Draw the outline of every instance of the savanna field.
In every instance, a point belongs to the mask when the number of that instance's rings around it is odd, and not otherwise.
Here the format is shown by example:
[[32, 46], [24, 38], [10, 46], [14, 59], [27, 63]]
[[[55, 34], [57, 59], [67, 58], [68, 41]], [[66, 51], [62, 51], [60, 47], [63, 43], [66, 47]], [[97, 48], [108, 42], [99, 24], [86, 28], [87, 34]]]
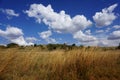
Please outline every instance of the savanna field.
[[52, 50], [50, 47], [50, 49], [45, 46], [41, 47], [42, 46], [31, 47], [11, 47], [7, 48], [1, 47], [0, 50], [0, 80], [120, 80], [120, 50], [118, 49], [113, 48], [89, 47], [73, 47], [69, 49], [65, 48], [66, 49], [57, 49], [53, 48]]

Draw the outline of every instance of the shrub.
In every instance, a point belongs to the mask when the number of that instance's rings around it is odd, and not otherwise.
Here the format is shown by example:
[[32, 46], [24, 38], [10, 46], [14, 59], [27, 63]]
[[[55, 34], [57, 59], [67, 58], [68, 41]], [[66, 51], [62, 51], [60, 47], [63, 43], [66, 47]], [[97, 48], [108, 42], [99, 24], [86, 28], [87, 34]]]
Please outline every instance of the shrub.
[[2, 45], [0, 45], [1, 50], [2, 49], [6, 48], [6, 46]]
[[76, 45], [77, 44], [72, 44], [72, 47], [75, 47]]
[[81, 45], [78, 47], [82, 48], [85, 46]]
[[7, 44], [7, 48], [15, 47], [19, 47], [19, 45], [15, 43], [9, 43], [11, 44]]
[[55, 50], [57, 48], [55, 44], [48, 44], [47, 47], [47, 49], [51, 51], [51, 50]]
[[37, 47], [37, 44], [34, 44], [34, 47]]
[[118, 49], [120, 49], [120, 42], [117, 48]]

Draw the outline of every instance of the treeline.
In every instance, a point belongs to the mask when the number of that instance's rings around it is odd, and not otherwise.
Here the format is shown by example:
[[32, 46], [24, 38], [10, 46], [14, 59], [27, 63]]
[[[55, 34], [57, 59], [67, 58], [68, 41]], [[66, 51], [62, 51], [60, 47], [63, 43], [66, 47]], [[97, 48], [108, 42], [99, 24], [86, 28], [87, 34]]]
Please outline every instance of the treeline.
[[85, 46], [82, 45], [78, 46], [75, 45], [77, 44], [68, 45], [64, 43], [65, 44], [45, 44], [47, 45], [38, 44], [40, 45], [36, 44], [29, 46], [18, 46], [20, 45], [13, 43], [9, 43], [11, 44], [7, 44], [6, 46], [2, 46], [1, 44], [0, 48], [19, 48], [23, 49], [27, 47], [38, 47], [42, 49], [52, 50], [59, 49], [69, 50], [77, 48], [81, 48]]
[[[27, 47], [38, 47], [44, 50], [44, 49], [47, 50], [45, 49], [50, 50], [54, 50], [59, 49], [70, 50], [78, 48], [82, 48], [86, 46], [80, 45], [81, 46], [76, 46], [76, 44], [68, 45], [64, 43], [65, 44], [45, 44], [47, 45], [38, 44], [40, 45], [36, 44], [29, 46], [19, 46], [18, 44], [12, 43], [10, 43], [5, 46], [1, 45], [0, 44], [0, 48], [19, 48], [23, 49]], [[104, 50], [110, 49], [107, 47], [100, 47]], [[120, 42], [119, 45], [117, 47], [113, 47], [116, 49], [120, 49]], [[92, 46], [87, 46], [87, 48], [90, 48]]]

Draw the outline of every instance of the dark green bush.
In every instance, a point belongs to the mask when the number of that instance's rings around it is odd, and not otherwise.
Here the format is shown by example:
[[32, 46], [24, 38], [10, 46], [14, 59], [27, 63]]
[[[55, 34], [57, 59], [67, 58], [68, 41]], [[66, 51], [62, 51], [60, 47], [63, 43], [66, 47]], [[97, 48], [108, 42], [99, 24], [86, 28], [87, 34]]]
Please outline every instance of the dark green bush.
[[117, 48], [118, 49], [120, 49], [120, 42]]
[[10, 48], [13, 47], [11, 48], [15, 47], [19, 47], [19, 45], [15, 43], [9, 43], [8, 45], [7, 43], [7, 48]]
[[47, 47], [47, 49], [51, 51], [51, 50], [55, 50], [57, 48], [56, 44], [48, 44]]

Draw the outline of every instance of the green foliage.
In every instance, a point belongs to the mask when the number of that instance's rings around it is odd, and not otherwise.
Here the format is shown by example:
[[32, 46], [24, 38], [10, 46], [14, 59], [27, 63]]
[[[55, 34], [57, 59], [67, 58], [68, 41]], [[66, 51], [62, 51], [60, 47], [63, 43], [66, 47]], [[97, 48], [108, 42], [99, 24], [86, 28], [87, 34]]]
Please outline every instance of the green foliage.
[[77, 44], [72, 44], [72, 47], [75, 47], [76, 45]]
[[89, 49], [91, 46], [86, 47]]
[[25, 49], [25, 46], [20, 46], [19, 49]]
[[117, 48], [118, 49], [120, 49], [120, 42], [119, 45]]
[[2, 49], [6, 48], [6, 46], [2, 45], [0, 45], [1, 50]]
[[55, 50], [57, 47], [57, 45], [55, 44], [48, 44], [47, 47], [47, 49], [51, 51], [51, 50]]
[[34, 47], [37, 47], [37, 44], [34, 44]]
[[19, 47], [19, 45], [15, 43], [9, 43], [11, 44], [7, 44], [7, 48], [15, 47]]
[[82, 48], [85, 46], [81, 45], [78, 47]]

